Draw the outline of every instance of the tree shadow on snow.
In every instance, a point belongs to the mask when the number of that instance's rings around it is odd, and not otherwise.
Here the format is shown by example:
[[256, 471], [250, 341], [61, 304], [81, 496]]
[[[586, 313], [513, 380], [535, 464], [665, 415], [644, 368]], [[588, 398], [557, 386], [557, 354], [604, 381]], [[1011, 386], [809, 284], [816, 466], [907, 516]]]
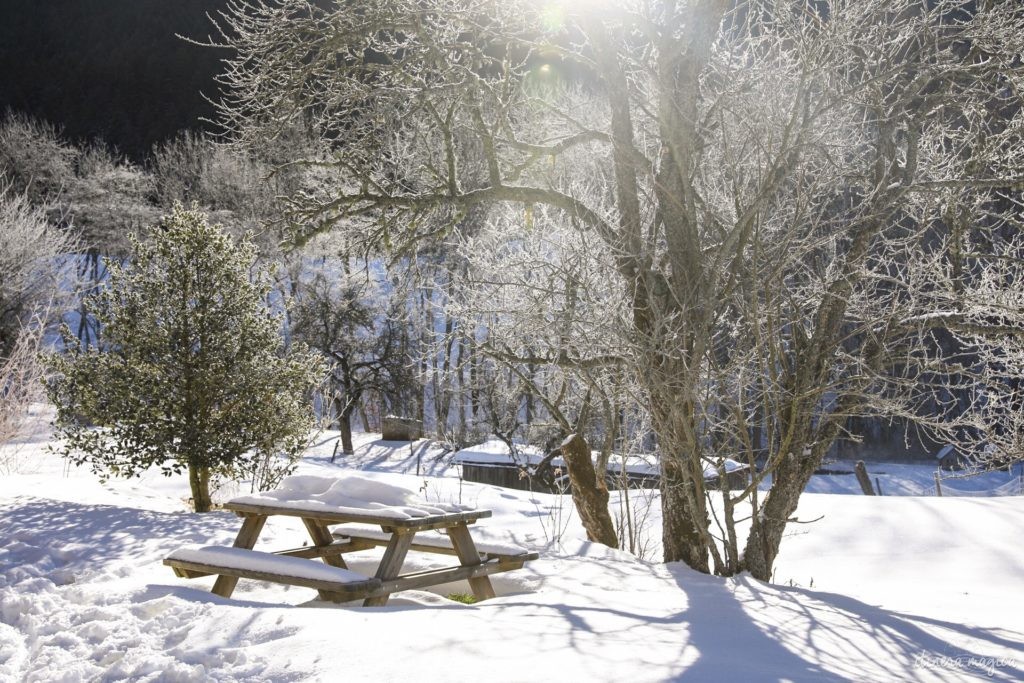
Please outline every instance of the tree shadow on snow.
[[[26, 590], [39, 590], [34, 577], [48, 577], [58, 585], [70, 583], [100, 585], [113, 576], [130, 576], [140, 567], [157, 563], [169, 552], [183, 544], [209, 544], [230, 545], [241, 523], [233, 513], [166, 513], [108, 505], [98, 505], [20, 497], [0, 506], [0, 546], [8, 552], [0, 558], [0, 586], [6, 578], [17, 591], [19, 582], [25, 581]], [[295, 636], [296, 627], [255, 623], [259, 613], [246, 609], [221, 622], [210, 620], [218, 634], [214, 641], [183, 644], [190, 630], [180, 628], [179, 619], [190, 614], [209, 615], [207, 610], [178, 606], [166, 624], [147, 625], [147, 619], [161, 620], [165, 606], [157, 605], [151, 615], [144, 606], [165, 597], [177, 597], [195, 606], [204, 603], [258, 608], [283, 606], [278, 602], [266, 603], [255, 600], [229, 600], [208, 592], [211, 579], [203, 580], [205, 587], [155, 584], [124, 585], [125, 597], [116, 599], [101, 590], [98, 594], [104, 606], [118, 604], [107, 600], [124, 600], [123, 606], [138, 606], [142, 612], [134, 615], [126, 609], [125, 619], [137, 619], [155, 643], [161, 638], [164, 654], [186, 664], [213, 667], [211, 677], [262, 681], [263, 658], [258, 655], [236, 660], [222, 657], [224, 644], [252, 642], [263, 645]], [[88, 619], [93, 597], [69, 593], [61, 604], [74, 615], [70, 619], [72, 629], [80, 625], [79, 618]], [[311, 675], [299, 662], [293, 670], [275, 671], [273, 680], [283, 682], [309, 680]], [[127, 645], [145, 652], [144, 642]], [[161, 567], [170, 582], [172, 569]]]
[[[886, 610], [843, 595], [767, 585], [746, 576], [724, 579], [699, 574], [682, 565], [668, 565], [669, 580], [685, 593], [686, 608], [659, 617], [623, 607], [620, 599], [615, 607], [598, 604], [546, 604], [532, 606], [538, 615], [557, 612], [571, 632], [601, 636], [601, 625], [612, 619], [633, 625], [628, 627], [644, 644], [636, 653], [637, 664], [649, 673], [664, 669], [662, 680], [709, 681], [814, 681], [907, 680], [961, 680], [968, 675], [984, 680], [1005, 681], [1024, 680], [1021, 656], [1022, 634], [992, 629], [970, 628], [958, 623]], [[672, 647], [679, 665], [665, 665], [665, 658], [673, 653], [665, 649], [659, 657], [653, 650]], [[529, 599], [494, 606], [499, 610], [529, 606]], [[620, 659], [621, 649], [610, 647], [607, 656]], [[570, 638], [573, 647], [583, 650], [580, 636]], [[1008, 650], [1015, 655], [1003, 661], [993, 661]], [[620, 593], [629, 594], [628, 581], [621, 584]], [[666, 601], [674, 599], [666, 589]], [[651, 628], [649, 635], [637, 629]]]
[[[785, 626], [761, 625], [766, 633], [789, 638], [791, 645], [825, 660], [830, 652], [819, 645], [822, 640], [841, 642], [844, 659], [851, 662], [863, 661], [893, 680], [920, 679], [927, 668], [932, 675], [959, 681], [968, 675], [984, 680], [1011, 681], [1024, 680], [1024, 634], [996, 628], [970, 627], [960, 623], [884, 609], [841, 594], [767, 585], [745, 575], [734, 580], [749, 591], [749, 596], [736, 598], [750, 615], [778, 609], [789, 616]], [[847, 666], [844, 674], [853, 680], [865, 677], [858, 669]], [[1008, 649], [1013, 655], [999, 662]], [[871, 643], [868, 648], [859, 643]]]
[[21, 497], [0, 508], [0, 539], [9, 548], [13, 542], [39, 546], [39, 552], [46, 553], [48, 564], [74, 564], [80, 569], [100, 569], [114, 560], [133, 562], [139, 564], [150, 562], [156, 553], [167, 553], [184, 544], [213, 544], [230, 545], [240, 526], [238, 519], [233, 513], [213, 512], [200, 515], [189, 513], [165, 513], [108, 505], [83, 504], [26, 497]]
[[[940, 678], [960, 680], [967, 674], [990, 680], [1024, 681], [1020, 659], [1001, 662], [999, 667], [985, 665], [1000, 653], [1021, 651], [1021, 635], [993, 629], [970, 628], [958, 623], [887, 610], [841, 594], [776, 586], [760, 582], [745, 574], [731, 579], [719, 579], [698, 574], [682, 565], [673, 565], [668, 568], [690, 602], [685, 616], [690, 628], [689, 641], [700, 653], [699, 659], [683, 673], [688, 681], [714, 680], [742, 665], [746, 680], [785, 680], [802, 681], [841, 680], [920, 680], [927, 673]], [[753, 659], [753, 668], [736, 660]]]

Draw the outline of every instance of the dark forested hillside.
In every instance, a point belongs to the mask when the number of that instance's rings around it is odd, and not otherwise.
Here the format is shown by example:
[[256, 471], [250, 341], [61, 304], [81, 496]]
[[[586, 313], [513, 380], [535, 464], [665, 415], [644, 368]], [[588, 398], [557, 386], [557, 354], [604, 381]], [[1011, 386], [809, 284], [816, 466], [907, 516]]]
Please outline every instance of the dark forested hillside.
[[0, 0], [0, 109], [13, 108], [62, 126], [67, 137], [79, 140], [100, 136], [134, 159], [143, 156], [155, 142], [169, 138], [181, 129], [202, 127], [199, 117], [211, 115], [211, 109], [200, 94], [215, 95], [220, 55], [216, 49], [198, 47], [175, 37], [175, 33], [203, 38], [213, 29], [205, 14], [224, 6], [224, 0]]

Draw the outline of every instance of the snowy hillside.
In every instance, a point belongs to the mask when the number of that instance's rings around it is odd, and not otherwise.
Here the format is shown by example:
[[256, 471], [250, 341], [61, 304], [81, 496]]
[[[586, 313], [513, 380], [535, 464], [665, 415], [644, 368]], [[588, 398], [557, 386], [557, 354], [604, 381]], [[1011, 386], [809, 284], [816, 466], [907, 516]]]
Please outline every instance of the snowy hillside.
[[[310, 451], [299, 473], [327, 476], [360, 470], [364, 477], [416, 489], [426, 502], [465, 504], [492, 509], [495, 515], [473, 527], [477, 537], [529, 546], [542, 554], [524, 569], [494, 576], [497, 599], [466, 606], [445, 596], [467, 588], [456, 584], [434, 592], [408, 591], [381, 608], [317, 603], [314, 590], [243, 580], [230, 601], [209, 594], [212, 579], [181, 580], [160, 562], [171, 551], [185, 544], [230, 544], [239, 525], [231, 513], [191, 514], [186, 510], [187, 481], [151, 474], [135, 480], [102, 482], [46, 453], [43, 437], [2, 452], [7, 469], [0, 482], [0, 681], [476, 681], [636, 681], [1019, 680], [1024, 677], [1024, 613], [1020, 608], [1020, 586], [1024, 584], [1024, 550], [1018, 542], [1024, 523], [1024, 498], [986, 498], [805, 495], [797, 517], [815, 523], [792, 525], [777, 564], [775, 585], [764, 585], [745, 576], [724, 579], [700, 575], [681, 565], [652, 564], [584, 541], [568, 498], [464, 483], [436, 448], [376, 441], [373, 435], [357, 435], [357, 454], [331, 464], [329, 435]], [[307, 537], [298, 520], [272, 518], [256, 548], [295, 546]], [[352, 555], [351, 568], [372, 573], [380, 549]], [[249, 492], [244, 486], [220, 492], [225, 498]], [[658, 539], [657, 500], [650, 513]]]

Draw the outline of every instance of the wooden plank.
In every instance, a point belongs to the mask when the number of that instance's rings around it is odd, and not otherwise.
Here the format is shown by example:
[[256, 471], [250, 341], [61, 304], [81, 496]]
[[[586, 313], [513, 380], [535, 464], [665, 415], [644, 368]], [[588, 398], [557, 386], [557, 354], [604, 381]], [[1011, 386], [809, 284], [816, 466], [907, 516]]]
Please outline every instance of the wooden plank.
[[364, 539], [350, 539], [346, 541], [336, 541], [326, 546], [305, 546], [298, 548], [277, 551], [273, 554], [311, 559], [321, 558], [330, 555], [336, 555], [368, 549], [376, 547], [378, 543], [372, 543]]
[[349, 522], [356, 522], [417, 531], [422, 530], [447, 527], [459, 522], [472, 523], [479, 519], [490, 517], [493, 513], [489, 510], [475, 510], [414, 518], [395, 518], [374, 514], [369, 511], [364, 513], [323, 510], [313, 510], [277, 505], [228, 502], [223, 508], [240, 514], [279, 515], [316, 519], [326, 524], [333, 524]]
[[[448, 529], [448, 536], [463, 566], [480, 565], [480, 555], [470, 534], [468, 528], [465, 524], [459, 524]], [[480, 600], [496, 597], [489, 578], [485, 575], [469, 578], [469, 583], [474, 595]]]
[[[303, 517], [302, 520], [313, 541], [315, 546], [330, 546], [333, 542], [333, 538], [326, 525], [316, 519]], [[334, 566], [348, 569], [347, 565], [340, 554], [328, 554], [320, 556], [324, 563]]]
[[321, 599], [337, 602], [350, 601], [366, 597], [364, 604], [374, 599], [374, 604], [384, 604], [391, 593], [435, 586], [462, 580], [471, 580], [503, 572], [516, 570], [524, 567], [524, 561], [500, 562], [495, 561], [474, 565], [428, 570], [396, 577], [386, 581], [371, 577], [361, 582], [340, 583], [321, 581], [264, 572], [227, 568], [206, 564], [174, 560], [164, 560], [164, 564], [189, 571], [202, 571], [207, 575], [220, 572], [232, 572], [238, 577], [313, 588], [319, 592]]
[[[395, 530], [391, 537], [386, 550], [374, 577], [382, 581], [392, 579], [398, 576], [414, 537], [414, 532], [405, 532], [401, 530]], [[363, 601], [365, 606], [382, 606], [386, 604], [388, 597], [387, 593]]]
[[377, 578], [367, 577], [361, 581], [347, 582], [323, 580], [251, 569], [245, 569], [195, 561], [172, 559], [168, 558], [163, 561], [165, 565], [188, 571], [204, 572], [208, 575], [217, 574], [237, 579], [244, 578], [325, 590], [340, 594], [351, 595], [346, 599], [357, 599], [369, 591], [379, 588], [381, 582]]
[[411, 590], [435, 586], [462, 580], [472, 581], [481, 578], [485, 579], [491, 574], [522, 569], [524, 562], [519, 561], [504, 563], [492, 562], [474, 565], [430, 570], [409, 574], [386, 580], [382, 580], [380, 587], [374, 590], [363, 604], [366, 604], [380, 596], [386, 597], [390, 594], [406, 590]]
[[[390, 536], [390, 531], [379, 529], [370, 525], [352, 524], [336, 525], [332, 528], [332, 535], [337, 539], [349, 537], [368, 538], [388, 540]], [[488, 541], [482, 541], [474, 536], [475, 545], [481, 555], [489, 554], [515, 556], [528, 552], [524, 547], [507, 543]], [[452, 544], [446, 533], [447, 529], [443, 529], [438, 533], [417, 533], [415, 544], [453, 550]]]
[[[245, 516], [241, 527], [236, 537], [233, 547], [252, 549], [256, 542], [266, 522], [267, 515], [258, 513]], [[237, 584], [238, 577], [231, 575], [220, 575], [213, 585], [212, 592], [226, 598], [230, 598]]]
[[371, 591], [360, 591], [352, 593], [340, 593], [328, 590], [318, 590], [320, 600], [339, 603], [351, 601], [366, 597]]
[[233, 547], [252, 549], [254, 546], [267, 520], [267, 515], [257, 514], [246, 516], [234, 542]]
[[209, 573], [190, 570], [175, 566], [173, 568], [175, 575], [181, 578], [186, 578], [190, 579], [199, 578], [212, 575]]
[[[366, 537], [349, 537], [347, 542], [336, 542], [329, 546], [307, 546], [291, 549], [276, 551], [272, 554], [307, 559], [317, 559], [330, 554], [341, 554], [360, 551], [388, 545], [389, 540]], [[500, 554], [481, 552], [481, 562], [497, 561], [502, 562], [525, 562], [538, 559], [539, 554], [535, 552], [527, 552], [517, 555]], [[456, 556], [455, 550], [450, 547], [446, 548], [419, 544], [413, 542], [408, 550], [413, 551], [450, 556]], [[175, 569], [176, 575], [182, 578], [201, 578], [212, 574], [208, 573]]]
[[[364, 545], [363, 547], [385, 546], [389, 543], [388, 539], [375, 536], [364, 536], [355, 531], [343, 530], [333, 532], [337, 538], [347, 538]], [[477, 546], [482, 561], [523, 559], [525, 561], [536, 559], [540, 556], [536, 553], [524, 550], [517, 554], [491, 552], [482, 550]], [[453, 546], [449, 545], [418, 543], [414, 541], [410, 546], [411, 551], [451, 556], [458, 556]]]

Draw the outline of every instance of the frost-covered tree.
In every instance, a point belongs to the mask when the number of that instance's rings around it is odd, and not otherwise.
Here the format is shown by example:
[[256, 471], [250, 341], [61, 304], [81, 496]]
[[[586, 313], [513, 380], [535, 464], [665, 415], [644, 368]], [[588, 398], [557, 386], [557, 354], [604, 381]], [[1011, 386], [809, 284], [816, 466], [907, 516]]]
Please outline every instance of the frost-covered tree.
[[351, 274], [346, 258], [326, 257], [304, 260], [305, 271], [296, 287], [291, 303], [291, 330], [295, 338], [323, 354], [330, 366], [328, 389], [330, 408], [340, 432], [342, 448], [345, 453], [353, 453], [352, 416], [369, 393], [381, 398], [394, 398], [408, 377], [409, 359], [403, 355], [400, 322], [377, 284], [362, 274]]
[[16, 193], [0, 179], [0, 443], [17, 434], [29, 404], [42, 398], [41, 367], [38, 361], [38, 355], [47, 327], [60, 303], [67, 298], [74, 283], [68, 272], [69, 254], [77, 248], [77, 243], [71, 231], [55, 225], [47, 219], [45, 210], [33, 207], [25, 194]]
[[128, 237], [157, 222], [162, 214], [170, 210], [171, 205], [167, 204], [163, 211], [153, 203], [154, 185], [152, 177], [144, 168], [130, 162], [99, 140], [81, 147], [76, 158], [75, 176], [61, 197], [62, 210], [71, 216], [82, 235], [85, 258], [82, 265], [101, 271], [101, 258], [123, 257], [129, 249]]
[[201, 211], [178, 208], [161, 222], [145, 242], [133, 241], [129, 260], [123, 267], [113, 266], [106, 287], [87, 298], [86, 308], [100, 323], [99, 347], [85, 348], [67, 328], [63, 333], [66, 352], [47, 357], [52, 376], [47, 392], [57, 408], [56, 422], [62, 454], [79, 464], [88, 463], [103, 476], [133, 476], [152, 466], [160, 466], [166, 475], [188, 470], [195, 511], [210, 510], [210, 475], [252, 470], [254, 461], [279, 455], [291, 462], [304, 447], [312, 421], [310, 393], [326, 373], [319, 358], [295, 344], [283, 355], [280, 317], [268, 311], [264, 302], [269, 277], [260, 271], [250, 278], [256, 250], [249, 242], [234, 243], [217, 225], [210, 226]]
[[[602, 261], [589, 236], [562, 224], [541, 206], [532, 211], [530, 229], [523, 231], [514, 212], [498, 211], [472, 235], [461, 240], [458, 259], [466, 265], [454, 278], [454, 295], [446, 306], [462, 327], [478, 331], [471, 339], [474, 350], [496, 368], [485, 373], [484, 396], [504, 395], [504, 403], [490, 409], [495, 426], [492, 430], [514, 450], [511, 433], [520, 427], [549, 451], [558, 450], [568, 462], [574, 502], [590, 539], [617, 547], [617, 538], [608, 508], [607, 466], [619, 433], [618, 412], [632, 398], [621, 380], [629, 349], [619, 334], [622, 298], [617, 280], [607, 277], [611, 264]], [[599, 455], [591, 464], [591, 444]], [[508, 375], [514, 382], [501, 382], [501, 375]], [[503, 430], [496, 427], [503, 422], [512, 423]]]
[[155, 199], [161, 206], [170, 207], [176, 203], [197, 204], [227, 227], [240, 233], [260, 227], [261, 221], [274, 214], [274, 195], [284, 189], [280, 187], [280, 177], [269, 179], [271, 167], [257, 159], [255, 155], [245, 154], [216, 143], [210, 138], [187, 131], [174, 139], [153, 147], [149, 164], [153, 177]]
[[[640, 382], [660, 453], [664, 558], [725, 575], [744, 570], [767, 580], [800, 494], [850, 416], [877, 414], [910, 418], [939, 438], [985, 439], [1006, 457], [1019, 457], [1022, 365], [1020, 190], [1022, 186], [1024, 9], [1017, 3], [956, 0], [721, 0], [594, 2], [403, 0], [330, 4], [294, 0], [238, 1], [226, 17], [225, 41], [238, 51], [229, 61], [220, 113], [240, 143], [257, 147], [300, 121], [319, 133], [335, 154], [309, 157], [308, 165], [333, 167], [341, 176], [332, 188], [291, 198], [295, 241], [335, 228], [372, 247], [397, 249], [447, 234], [474, 208], [504, 204], [522, 213], [524, 230], [539, 206], [594, 238], [621, 291], [632, 373]], [[749, 488], [737, 494], [705, 490], [704, 468], [721, 468], [727, 453], [761, 469]], [[757, 487], [769, 472], [773, 483], [765, 495]]]
[[61, 138], [59, 131], [51, 124], [8, 110], [0, 123], [0, 175], [6, 176], [14, 191], [26, 195], [33, 203], [40, 205], [53, 200], [73, 183], [78, 150]]

